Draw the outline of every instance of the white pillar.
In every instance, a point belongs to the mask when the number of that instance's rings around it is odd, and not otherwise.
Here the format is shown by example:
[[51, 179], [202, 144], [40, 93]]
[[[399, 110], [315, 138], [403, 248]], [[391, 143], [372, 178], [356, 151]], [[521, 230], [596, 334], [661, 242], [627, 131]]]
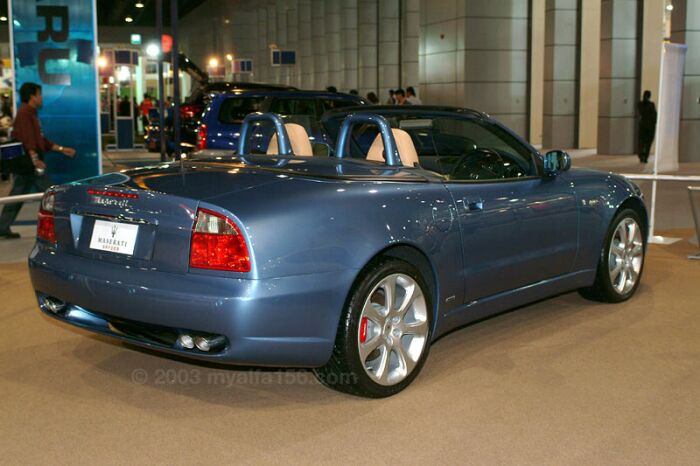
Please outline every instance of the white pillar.
[[357, 0], [344, 0], [342, 8], [342, 70], [342, 80], [338, 83], [343, 91], [347, 91], [358, 88], [358, 9]]
[[299, 0], [298, 8], [299, 8], [298, 16], [299, 42], [299, 54], [297, 66], [300, 70], [299, 88], [309, 89], [314, 87], [314, 75], [315, 65], [312, 50], [311, 21], [311, 0]]
[[312, 49], [314, 60], [314, 76], [313, 87], [316, 89], [324, 89], [328, 84], [328, 60], [326, 38], [326, 23], [325, 10], [326, 2], [322, 0], [312, 0], [311, 22], [312, 34]]
[[[358, 89], [361, 95], [365, 95], [369, 92], [377, 92], [377, 12], [378, 0], [358, 0], [358, 44], [359, 48], [358, 59], [359, 72], [358, 79]], [[378, 94], [380, 101], [387, 98]]]
[[401, 83], [402, 87], [414, 86], [420, 97], [419, 82], [419, 51], [420, 29], [420, 0], [401, 0], [402, 4], [401, 31]]
[[378, 39], [376, 46], [378, 49], [378, 78], [379, 96], [386, 95], [389, 89], [394, 89], [400, 86], [400, 72], [399, 68], [400, 64], [399, 33], [399, 0], [379, 0], [379, 8]]

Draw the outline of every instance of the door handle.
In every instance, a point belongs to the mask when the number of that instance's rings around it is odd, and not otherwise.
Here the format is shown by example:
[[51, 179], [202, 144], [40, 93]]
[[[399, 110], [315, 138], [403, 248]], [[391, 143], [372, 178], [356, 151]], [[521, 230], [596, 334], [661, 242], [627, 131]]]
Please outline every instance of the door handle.
[[482, 199], [472, 200], [463, 199], [464, 203], [465, 206], [468, 211], [483, 211], [484, 207], [484, 202]]

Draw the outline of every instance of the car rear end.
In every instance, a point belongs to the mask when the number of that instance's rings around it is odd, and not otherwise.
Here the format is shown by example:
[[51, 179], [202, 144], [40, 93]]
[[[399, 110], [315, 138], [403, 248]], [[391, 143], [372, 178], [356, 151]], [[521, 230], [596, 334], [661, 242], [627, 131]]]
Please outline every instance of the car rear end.
[[[228, 192], [237, 191], [242, 217], [206, 199], [219, 196], [233, 170], [225, 166], [192, 176], [185, 181], [175, 166], [164, 164], [163, 168], [135, 176], [112, 174], [95, 181], [55, 187], [44, 195], [39, 215], [37, 241], [29, 257], [30, 275], [41, 310], [48, 315], [71, 324], [147, 347], [195, 358], [241, 364], [314, 367], [325, 363], [331, 351], [339, 312], [347, 291], [335, 272], [274, 277], [261, 275], [255, 260], [257, 250], [249, 226], [256, 223], [253, 204], [257, 189], [279, 181], [276, 176], [263, 173], [238, 175], [237, 183], [228, 185]], [[121, 177], [129, 179], [128, 183], [101, 182]], [[324, 302], [328, 307], [309, 306], [309, 302]], [[348, 280], [355, 273], [347, 270]]]

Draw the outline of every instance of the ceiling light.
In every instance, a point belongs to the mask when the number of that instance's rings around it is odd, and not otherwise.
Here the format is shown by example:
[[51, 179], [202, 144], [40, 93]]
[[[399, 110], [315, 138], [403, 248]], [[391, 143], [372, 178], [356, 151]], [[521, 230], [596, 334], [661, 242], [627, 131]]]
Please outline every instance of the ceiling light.
[[143, 3], [139, 1], [140, 2], [136, 2], [135, 5], [136, 8], [143, 8], [144, 6], [144, 4]]
[[675, 7], [671, 4], [669, 4], [666, 6], [666, 10], [668, 11], [672, 11], [674, 8]]
[[233, 61], [233, 55], [231, 54], [226, 54], [226, 59], [229, 61]]
[[210, 67], [214, 68], [218, 66], [219, 62], [217, 58], [215, 57], [211, 57], [208, 63]]
[[5, 16], [0, 16], [0, 21], [5, 22], [9, 19]]
[[133, 22], [133, 18], [129, 16], [128, 15], [125, 19], [125, 22], [129, 23]]

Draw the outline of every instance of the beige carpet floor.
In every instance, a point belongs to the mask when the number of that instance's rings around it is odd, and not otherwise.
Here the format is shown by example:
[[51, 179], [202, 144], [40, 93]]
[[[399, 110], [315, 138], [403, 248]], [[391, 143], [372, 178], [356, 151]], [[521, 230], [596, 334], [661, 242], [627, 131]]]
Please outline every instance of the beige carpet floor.
[[[365, 400], [336, 393], [317, 384], [309, 371], [255, 371], [206, 366], [146, 352], [71, 328], [42, 316], [36, 307], [24, 264], [0, 264], [0, 464], [113, 464], [146, 463], [179, 464], [267, 463], [462, 464], [687, 464], [700, 463], [700, 262], [685, 259], [695, 248], [684, 241], [671, 246], [651, 246], [642, 285], [634, 299], [620, 305], [594, 304], [572, 293], [546, 300], [456, 331], [437, 341], [422, 373], [410, 388], [389, 400]], [[691, 231], [671, 232], [689, 238]]]

